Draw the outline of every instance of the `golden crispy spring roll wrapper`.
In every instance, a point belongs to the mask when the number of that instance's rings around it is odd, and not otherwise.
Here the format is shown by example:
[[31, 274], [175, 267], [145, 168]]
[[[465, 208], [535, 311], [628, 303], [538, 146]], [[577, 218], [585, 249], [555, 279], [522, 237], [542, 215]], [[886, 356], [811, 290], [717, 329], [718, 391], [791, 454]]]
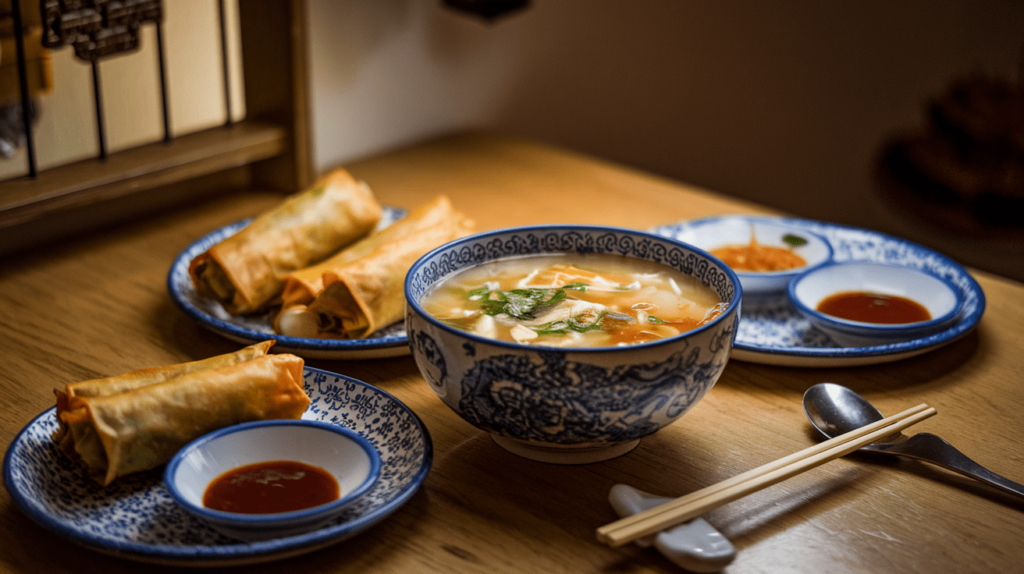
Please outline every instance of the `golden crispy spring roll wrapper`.
[[463, 221], [462, 217], [455, 211], [448, 197], [441, 195], [413, 210], [403, 218], [388, 227], [357, 242], [318, 264], [291, 273], [286, 279], [281, 298], [283, 310], [299, 305], [308, 305], [324, 288], [323, 273], [334, 272], [344, 266], [373, 252], [388, 243], [401, 240], [413, 234], [431, 228], [448, 226]]
[[217, 299], [231, 314], [252, 313], [276, 302], [288, 274], [321, 260], [370, 232], [382, 216], [382, 208], [366, 184], [355, 180], [346, 170], [338, 169], [323, 177], [312, 188], [288, 198], [278, 206], [262, 214], [246, 227], [193, 259], [189, 271], [199, 296]]
[[105, 486], [123, 475], [155, 468], [165, 463], [188, 442], [217, 429], [244, 422], [273, 419], [299, 419], [310, 402], [302, 384], [304, 360], [289, 353], [257, 357], [252, 360], [211, 370], [187, 374], [164, 382], [109, 396], [77, 397], [69, 401], [74, 412], [81, 403], [87, 412], [87, 421], [70, 425], [75, 437], [75, 452], [89, 467], [91, 474]]
[[401, 319], [404, 311], [404, 283], [406, 275], [414, 262], [434, 248], [468, 234], [470, 222], [457, 215], [443, 224], [420, 230], [397, 241], [387, 242], [371, 253], [338, 269], [323, 274], [325, 288], [308, 307], [307, 312], [316, 317], [320, 337], [365, 338], [374, 332]]
[[[244, 348], [232, 353], [224, 354], [201, 360], [172, 365], [141, 369], [113, 377], [84, 381], [66, 385], [64, 390], [56, 390], [56, 414], [59, 426], [53, 437], [58, 442], [63, 442], [68, 436], [68, 422], [81, 419], [82, 414], [74, 415], [69, 410], [69, 401], [75, 397], [86, 397], [107, 396], [162, 382], [185, 374], [210, 370], [247, 361], [266, 354], [271, 347], [275, 344], [275, 340], [268, 340]], [[72, 445], [62, 445], [65, 451], [73, 449]]]
[[268, 340], [242, 348], [237, 351], [191, 362], [140, 369], [117, 376], [74, 383], [66, 385], [65, 392], [69, 397], [80, 396], [85, 397], [110, 395], [161, 382], [184, 374], [217, 368], [250, 360], [259, 356], [265, 355], [274, 344], [275, 340]]

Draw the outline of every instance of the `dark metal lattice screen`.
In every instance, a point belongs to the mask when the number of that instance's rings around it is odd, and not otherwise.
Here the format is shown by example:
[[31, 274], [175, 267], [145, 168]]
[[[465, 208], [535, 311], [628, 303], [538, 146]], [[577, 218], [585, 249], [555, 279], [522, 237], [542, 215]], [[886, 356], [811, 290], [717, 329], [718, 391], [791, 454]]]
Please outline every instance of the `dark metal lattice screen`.
[[[104, 58], [136, 50], [140, 42], [140, 28], [148, 23], [155, 26], [156, 35], [164, 142], [171, 143], [170, 123], [162, 25], [164, 13], [162, 0], [39, 0], [43, 26], [42, 45], [47, 48], [60, 48], [71, 46], [78, 58], [89, 63], [92, 70], [92, 83], [100, 161], [107, 159], [107, 150], [99, 64]], [[12, 0], [14, 28], [21, 104], [21, 115], [29, 168], [28, 177], [35, 178], [38, 173], [32, 124], [32, 103], [29, 96], [24, 28], [21, 7], [22, 0]], [[231, 95], [229, 77], [226, 24], [224, 0], [218, 0], [223, 80], [228, 125], [232, 124]]]

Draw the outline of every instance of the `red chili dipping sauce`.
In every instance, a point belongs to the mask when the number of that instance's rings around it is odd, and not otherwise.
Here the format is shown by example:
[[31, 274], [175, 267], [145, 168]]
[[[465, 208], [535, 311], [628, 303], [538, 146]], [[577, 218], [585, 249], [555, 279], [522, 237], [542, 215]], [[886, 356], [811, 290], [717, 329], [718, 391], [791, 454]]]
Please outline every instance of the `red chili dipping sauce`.
[[334, 476], [320, 468], [294, 461], [272, 461], [243, 466], [224, 473], [209, 483], [203, 497], [203, 505], [210, 509], [243, 514], [267, 514], [294, 511], [309, 508], [330, 502], [339, 498], [340, 488]]
[[823, 313], [844, 319], [862, 322], [884, 324], [901, 324], [931, 320], [931, 316], [927, 309], [920, 304], [904, 297], [863, 292], [842, 292], [827, 297], [819, 303], [817, 310]]

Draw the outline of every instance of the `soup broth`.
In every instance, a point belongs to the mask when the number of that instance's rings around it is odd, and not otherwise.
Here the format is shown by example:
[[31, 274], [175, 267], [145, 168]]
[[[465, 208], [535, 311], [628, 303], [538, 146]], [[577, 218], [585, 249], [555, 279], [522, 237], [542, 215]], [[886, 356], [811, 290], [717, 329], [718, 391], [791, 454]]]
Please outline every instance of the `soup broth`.
[[713, 290], [696, 279], [661, 264], [608, 254], [547, 255], [501, 260], [466, 269], [444, 280], [420, 301], [424, 310], [442, 322], [487, 338], [532, 345], [567, 347], [619, 346], [650, 342], [677, 335], [702, 325], [720, 315], [728, 307]]

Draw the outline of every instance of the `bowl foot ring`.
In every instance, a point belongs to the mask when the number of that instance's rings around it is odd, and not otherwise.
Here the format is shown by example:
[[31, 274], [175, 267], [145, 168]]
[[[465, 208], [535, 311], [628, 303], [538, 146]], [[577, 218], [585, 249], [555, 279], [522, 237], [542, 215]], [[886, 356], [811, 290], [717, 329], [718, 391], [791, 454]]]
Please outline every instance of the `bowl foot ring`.
[[511, 438], [492, 434], [491, 437], [496, 444], [508, 451], [521, 457], [536, 461], [555, 464], [574, 465], [596, 463], [621, 456], [633, 450], [639, 443], [640, 439], [618, 443], [598, 445], [594, 444], [566, 445], [543, 443]]

